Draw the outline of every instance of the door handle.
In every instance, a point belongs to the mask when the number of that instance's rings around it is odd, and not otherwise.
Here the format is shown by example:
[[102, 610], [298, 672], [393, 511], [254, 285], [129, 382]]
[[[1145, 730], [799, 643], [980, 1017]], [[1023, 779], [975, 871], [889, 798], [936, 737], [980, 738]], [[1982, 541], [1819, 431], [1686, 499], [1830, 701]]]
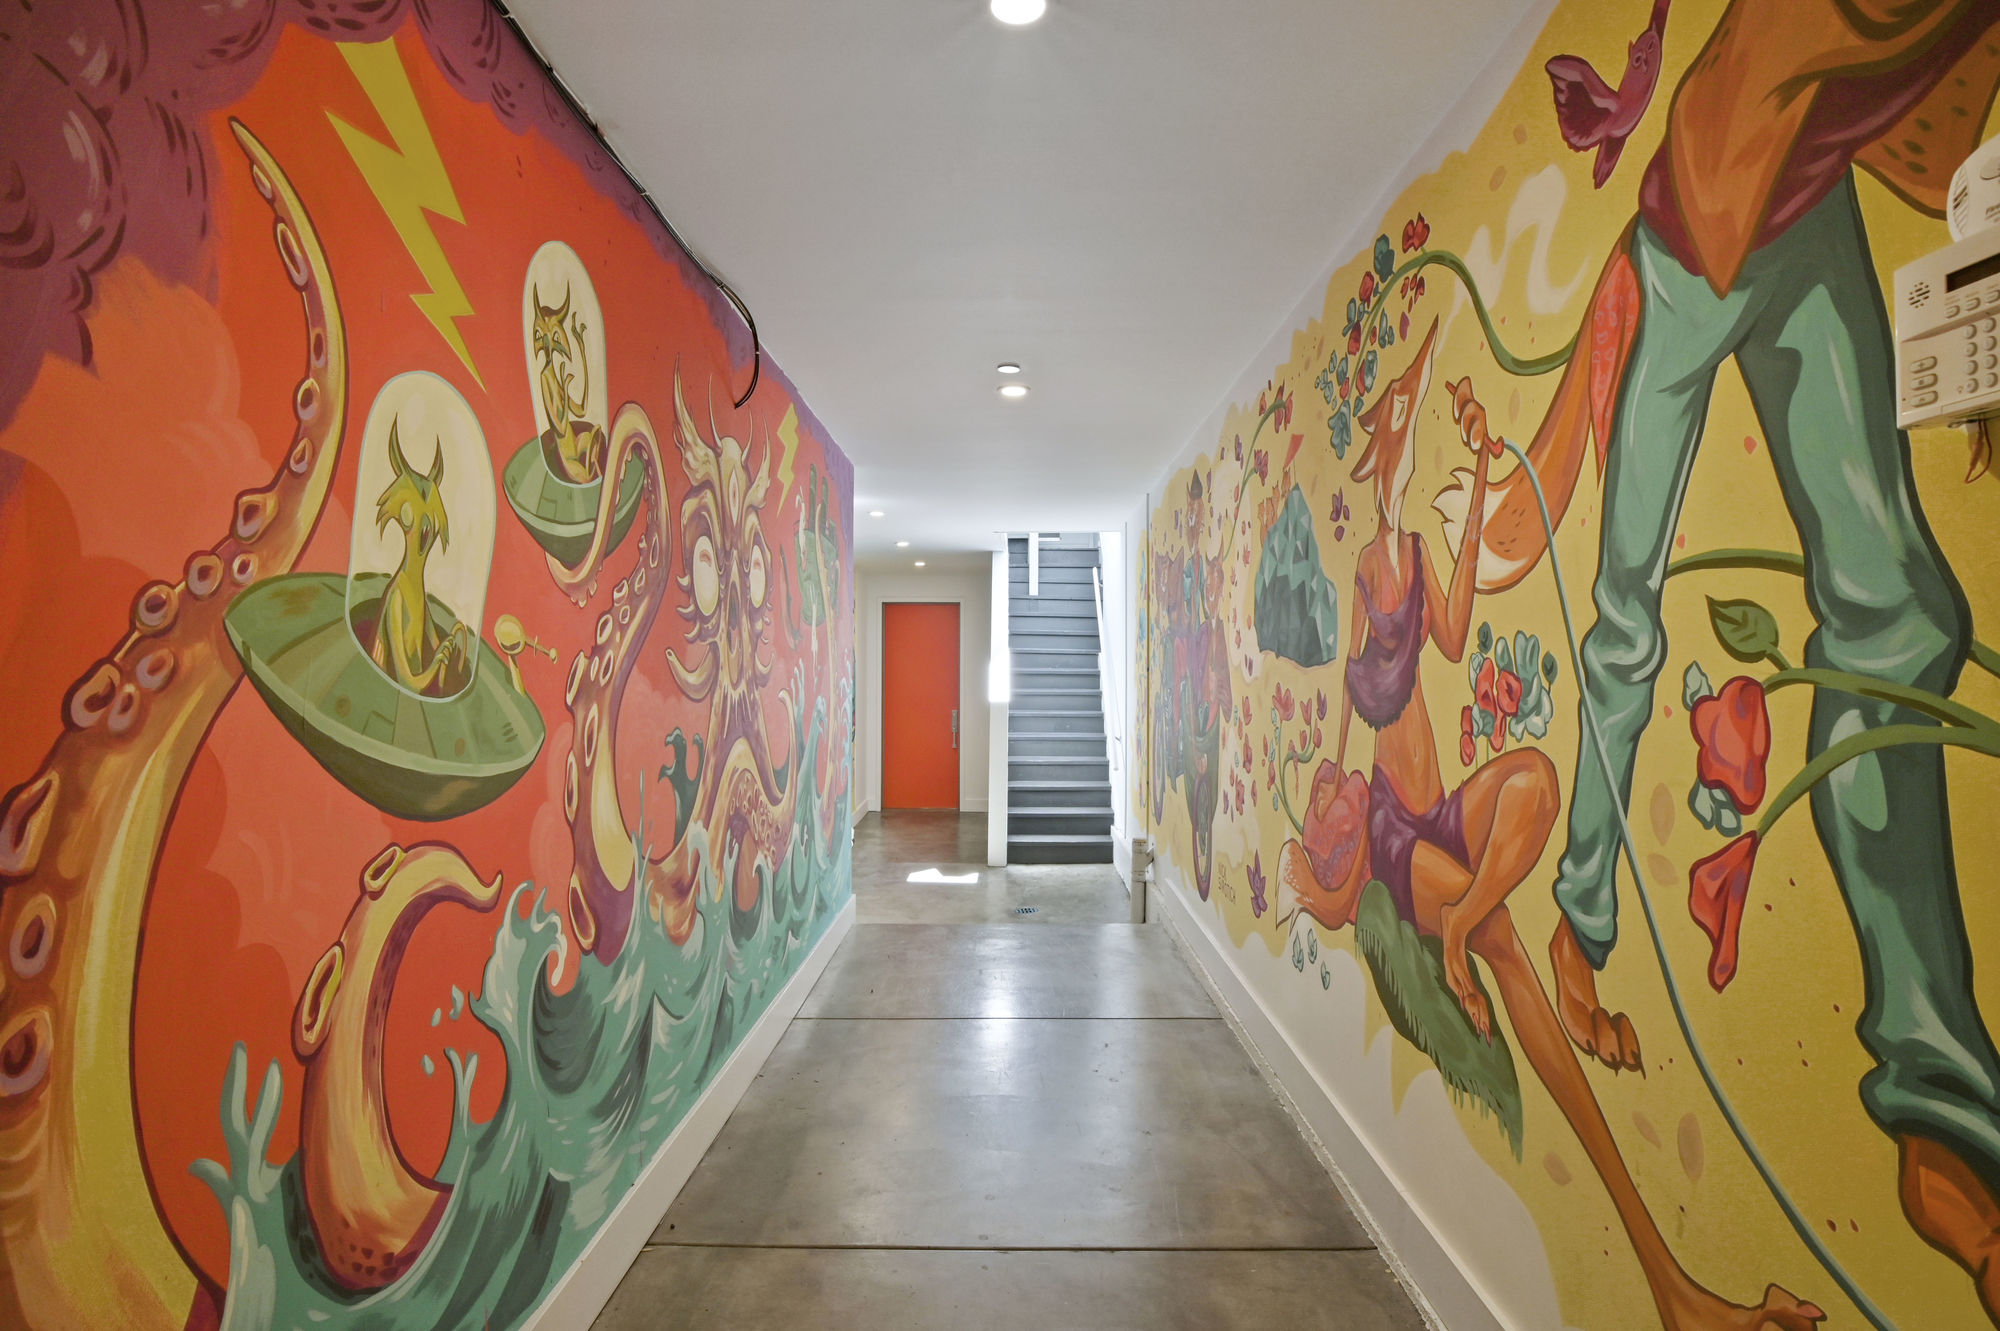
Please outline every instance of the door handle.
[[951, 713], [951, 725], [952, 747], [955, 751], [958, 747], [959, 729], [959, 709], [953, 709]]

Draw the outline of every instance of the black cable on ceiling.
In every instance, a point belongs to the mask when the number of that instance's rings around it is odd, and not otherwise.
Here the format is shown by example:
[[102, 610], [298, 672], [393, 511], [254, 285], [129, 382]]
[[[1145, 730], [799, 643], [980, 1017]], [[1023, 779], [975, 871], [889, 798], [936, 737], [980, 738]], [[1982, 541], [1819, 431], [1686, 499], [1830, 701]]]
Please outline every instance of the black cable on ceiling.
[[673, 241], [708, 280], [728, 299], [744, 320], [752, 339], [753, 353], [753, 373], [742, 395], [733, 401], [739, 409], [754, 395], [761, 378], [761, 342], [755, 319], [747, 305], [734, 289], [706, 263], [681, 234], [608, 140], [601, 128], [508, 8], [504, 0], [490, 0], [495, 10], [551, 81], [569, 108], [597, 139], [611, 161], [624, 176]]

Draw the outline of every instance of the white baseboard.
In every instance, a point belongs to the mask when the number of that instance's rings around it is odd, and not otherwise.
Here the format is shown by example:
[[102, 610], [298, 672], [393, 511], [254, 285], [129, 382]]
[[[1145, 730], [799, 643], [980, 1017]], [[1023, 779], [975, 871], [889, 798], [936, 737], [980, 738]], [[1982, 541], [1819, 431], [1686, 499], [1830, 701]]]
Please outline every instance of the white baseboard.
[[984, 813], [989, 812], [989, 799], [984, 797], [978, 798], [968, 798], [961, 801], [960, 811], [968, 813]]
[[854, 923], [857, 909], [851, 897], [830, 923], [826, 931], [727, 1060], [554, 1289], [522, 1324], [524, 1331], [574, 1331], [594, 1322], [784, 1033]]
[[1114, 828], [1112, 845], [1114, 870], [1127, 889], [1129, 895], [1132, 886], [1130, 838]]
[[1506, 1331], [1504, 1323], [1362, 1141], [1324, 1084], [1304, 1063], [1248, 987], [1227, 948], [1214, 937], [1178, 889], [1158, 882], [1148, 886], [1148, 919], [1163, 920], [1183, 946], [1226, 1019], [1301, 1126], [1314, 1151], [1427, 1322], [1438, 1331]]

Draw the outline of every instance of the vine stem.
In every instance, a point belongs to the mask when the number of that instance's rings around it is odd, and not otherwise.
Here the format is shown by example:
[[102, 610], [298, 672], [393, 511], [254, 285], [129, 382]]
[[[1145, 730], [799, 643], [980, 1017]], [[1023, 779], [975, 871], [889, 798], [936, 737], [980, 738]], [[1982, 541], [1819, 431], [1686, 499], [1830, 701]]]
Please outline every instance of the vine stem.
[[1905, 707], [1955, 726], [2000, 735], [2000, 723], [1973, 708], [1928, 691], [1872, 677], [1813, 667], [1799, 668], [1784, 667], [1763, 682], [1767, 692], [1794, 685], [1805, 685], [1844, 692]]
[[1844, 763], [1871, 751], [1903, 745], [1927, 745], [1964, 748], [2000, 758], [2000, 727], [1947, 727], [1911, 723], [1870, 728], [1853, 734], [1822, 751], [1799, 771], [1774, 799], [1758, 823], [1757, 835], [1762, 838], [1791, 804]]
[[[1730, 1130], [1799, 1238], [1867, 1321], [1879, 1331], [1894, 1331], [1893, 1324], [1872, 1302], [1830, 1252], [1788, 1194], [1738, 1116], [1697, 1038], [1669, 959], [1651, 897], [1638, 862], [1635, 843], [1621, 798], [1615, 797], [1619, 785], [1583, 681], [1584, 675], [1552, 522], [1538, 472], [1524, 450], [1510, 440], [1501, 441], [1516, 456], [1535, 493], [1545, 534], [1569, 651], [1578, 684], [1580, 709], [1603, 775], [1611, 790], [1621, 841], [1675, 1018], [1696, 1068]], [[1960, 732], [1912, 725], [1927, 736], [1952, 736]], [[1767, 825], [1778, 810], [1776, 802], [1760, 826]], [[1886, 727], [1854, 738], [1898, 728]], [[1833, 755], [1834, 748], [1823, 752], [1822, 759]]]
[[[1669, 563], [1664, 576], [1669, 579], [1682, 574], [1705, 571], [1748, 568], [1787, 573], [1804, 578], [1806, 570], [1803, 556], [1789, 552], [1757, 548], [1719, 548], [1684, 557]], [[1975, 638], [1968, 642], [1967, 659], [1994, 677], [2000, 680], [2000, 651]]]

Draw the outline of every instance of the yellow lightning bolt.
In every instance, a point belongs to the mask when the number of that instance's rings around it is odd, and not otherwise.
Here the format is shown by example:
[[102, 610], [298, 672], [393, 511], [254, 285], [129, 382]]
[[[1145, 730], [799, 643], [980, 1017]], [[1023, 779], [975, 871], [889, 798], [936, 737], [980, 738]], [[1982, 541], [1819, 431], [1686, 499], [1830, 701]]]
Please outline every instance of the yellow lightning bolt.
[[388, 131], [392, 146], [376, 140], [330, 111], [332, 125], [386, 214], [430, 290], [412, 294], [413, 303], [427, 317], [482, 388], [484, 384], [455, 321], [474, 312], [425, 212], [464, 224], [462, 211], [393, 39], [375, 43], [341, 43], [338, 48]]
[[789, 406], [777, 429], [777, 436], [784, 448], [777, 471], [781, 495], [791, 487], [793, 474], [793, 463], [799, 452], [798, 419], [795, 407]]

